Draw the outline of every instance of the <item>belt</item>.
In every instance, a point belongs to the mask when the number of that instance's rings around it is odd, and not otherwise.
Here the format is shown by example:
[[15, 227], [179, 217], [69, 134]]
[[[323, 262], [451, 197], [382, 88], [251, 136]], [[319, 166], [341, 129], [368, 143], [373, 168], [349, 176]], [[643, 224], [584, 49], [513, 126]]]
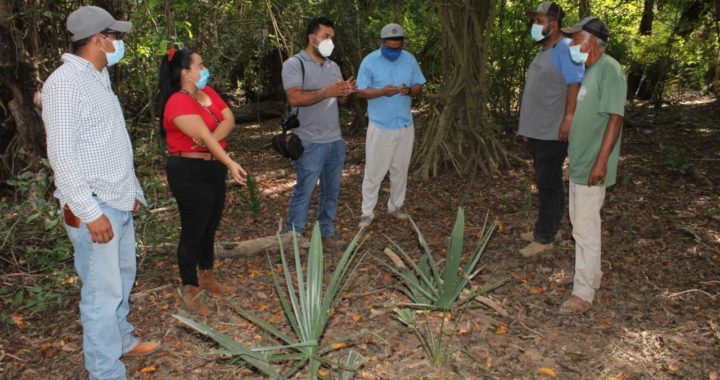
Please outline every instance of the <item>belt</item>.
[[211, 153], [207, 152], [170, 152], [169, 155], [178, 157], [187, 158], [202, 159], [207, 161], [216, 160], [217, 160]]

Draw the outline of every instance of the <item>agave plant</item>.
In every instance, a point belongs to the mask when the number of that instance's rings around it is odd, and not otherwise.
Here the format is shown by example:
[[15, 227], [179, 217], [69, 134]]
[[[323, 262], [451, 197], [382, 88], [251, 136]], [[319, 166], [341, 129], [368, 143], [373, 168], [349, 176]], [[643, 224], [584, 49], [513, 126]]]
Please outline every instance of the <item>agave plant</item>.
[[416, 317], [416, 310], [403, 309], [395, 307], [393, 310], [397, 319], [408, 327], [417, 338], [426, 354], [431, 360], [436, 367], [442, 366], [445, 362], [449, 354], [451, 336], [449, 336], [445, 330], [445, 324], [447, 312], [443, 312], [441, 320], [441, 324], [437, 333], [433, 333], [433, 328], [428, 315], [425, 313], [426, 318], [424, 323], [419, 323]]
[[[249, 347], [238, 344], [228, 337], [207, 326], [182, 316], [173, 315], [197, 331], [215, 340], [224, 348], [216, 353], [234, 356], [250, 364], [271, 379], [289, 378], [305, 367], [307, 368], [307, 379], [317, 379], [322, 362], [336, 369], [337, 378], [351, 378], [363, 362], [364, 358], [352, 350], [345, 364], [334, 363], [320, 356], [330, 348], [331, 344], [320, 345], [321, 340], [337, 300], [365, 254], [358, 254], [362, 229], [354, 238], [342, 255], [328, 283], [324, 287], [324, 265], [320, 231], [317, 223], [313, 229], [307, 260], [307, 269], [304, 275], [296, 233], [293, 233], [293, 242], [295, 265], [295, 277], [292, 273], [284, 252], [280, 234], [278, 236], [284, 281], [281, 281], [281, 276], [272, 271], [274, 285], [283, 310], [293, 332], [288, 334], [247, 310], [236, 307], [237, 312], [246, 319], [254, 323], [278, 340], [283, 344], [267, 347]], [[290, 368], [280, 373], [272, 363], [293, 363]], [[268, 255], [271, 269], [273, 264]], [[295, 286], [293, 280], [297, 281], [297, 289]]]
[[459, 208], [445, 257], [444, 266], [441, 271], [435, 260], [432, 251], [415, 222], [411, 219], [412, 224], [416, 231], [420, 245], [423, 249], [423, 254], [417, 263], [398, 245], [392, 239], [388, 238], [395, 248], [400, 252], [400, 256], [387, 248], [384, 253], [394, 262], [394, 266], [386, 265], [402, 282], [401, 291], [408, 296], [411, 302], [407, 305], [420, 308], [449, 311], [479, 295], [487, 293], [504, 284], [505, 280], [492, 284], [481, 289], [470, 286], [470, 280], [479, 273], [475, 269], [496, 227], [494, 223], [488, 225], [488, 217], [486, 216], [479, 242], [463, 266], [462, 261], [464, 234], [464, 208]]

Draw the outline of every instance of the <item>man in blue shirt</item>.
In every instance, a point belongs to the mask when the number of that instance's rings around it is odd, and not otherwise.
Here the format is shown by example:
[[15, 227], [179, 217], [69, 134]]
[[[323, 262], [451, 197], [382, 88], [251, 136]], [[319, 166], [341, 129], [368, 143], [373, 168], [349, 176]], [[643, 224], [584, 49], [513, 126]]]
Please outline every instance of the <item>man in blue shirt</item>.
[[539, 194], [538, 216], [535, 225], [535, 230], [521, 235], [522, 239], [529, 241], [529, 245], [520, 250], [522, 256], [531, 257], [551, 249], [558, 233], [565, 209], [563, 173], [563, 164], [567, 155], [567, 141], [575, 110], [577, 96], [584, 73], [584, 66], [571, 61], [569, 50], [569, 39], [563, 38], [560, 32], [564, 12], [555, 2], [547, 1], [540, 4], [537, 10], [527, 12], [533, 21], [530, 36], [542, 46], [529, 67], [521, 102], [518, 134], [527, 141], [533, 157], [536, 182]]
[[403, 50], [404, 36], [403, 28], [397, 24], [392, 23], [383, 27], [380, 34], [381, 47], [365, 57], [360, 67], [357, 82], [357, 95], [368, 100], [368, 114], [369, 122], [366, 140], [366, 160], [362, 190], [363, 200], [360, 227], [368, 227], [373, 219], [380, 185], [389, 170], [390, 176], [390, 195], [387, 208], [390, 215], [400, 219], [405, 219], [409, 216], [401, 209], [405, 199], [408, 171], [414, 140], [414, 129], [411, 111], [411, 97], [417, 95], [421, 92], [426, 81], [414, 56], [408, 52]]

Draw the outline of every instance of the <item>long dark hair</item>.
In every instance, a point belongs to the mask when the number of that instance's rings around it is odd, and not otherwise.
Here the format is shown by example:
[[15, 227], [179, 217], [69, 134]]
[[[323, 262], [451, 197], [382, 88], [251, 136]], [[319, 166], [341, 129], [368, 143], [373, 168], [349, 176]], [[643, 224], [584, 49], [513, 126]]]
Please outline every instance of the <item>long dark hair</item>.
[[176, 50], [170, 48], [162, 58], [160, 65], [158, 85], [159, 91], [157, 98], [157, 107], [159, 118], [159, 131], [161, 136], [165, 137], [165, 131], [163, 126], [165, 105], [172, 94], [180, 90], [181, 86], [180, 74], [183, 69], [190, 69], [192, 61], [192, 56], [193, 52], [185, 49]]

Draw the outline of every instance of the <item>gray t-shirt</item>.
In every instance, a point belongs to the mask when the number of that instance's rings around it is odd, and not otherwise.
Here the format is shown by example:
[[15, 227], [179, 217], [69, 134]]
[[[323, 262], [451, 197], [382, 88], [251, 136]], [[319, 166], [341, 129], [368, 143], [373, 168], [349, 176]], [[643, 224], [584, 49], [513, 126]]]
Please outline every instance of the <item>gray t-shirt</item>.
[[[337, 98], [328, 98], [309, 106], [299, 107], [298, 116], [300, 126], [292, 131], [304, 141], [315, 143], [328, 143], [342, 139], [339, 121], [339, 114]], [[338, 64], [328, 59], [321, 65], [309, 57], [304, 50], [284, 62], [282, 70], [282, 76], [283, 86], [286, 91], [294, 87], [300, 87], [304, 90], [319, 90], [338, 80], [343, 80]], [[304, 67], [304, 85], [303, 83], [303, 65]], [[302, 67], [298, 59], [302, 59]]]
[[584, 72], [584, 65], [571, 62], [568, 46], [570, 39], [562, 39], [550, 48], [541, 50], [530, 65], [525, 84], [521, 101], [519, 127], [518, 134], [540, 140], [559, 140], [559, 128], [564, 116], [568, 85], [581, 83]]

